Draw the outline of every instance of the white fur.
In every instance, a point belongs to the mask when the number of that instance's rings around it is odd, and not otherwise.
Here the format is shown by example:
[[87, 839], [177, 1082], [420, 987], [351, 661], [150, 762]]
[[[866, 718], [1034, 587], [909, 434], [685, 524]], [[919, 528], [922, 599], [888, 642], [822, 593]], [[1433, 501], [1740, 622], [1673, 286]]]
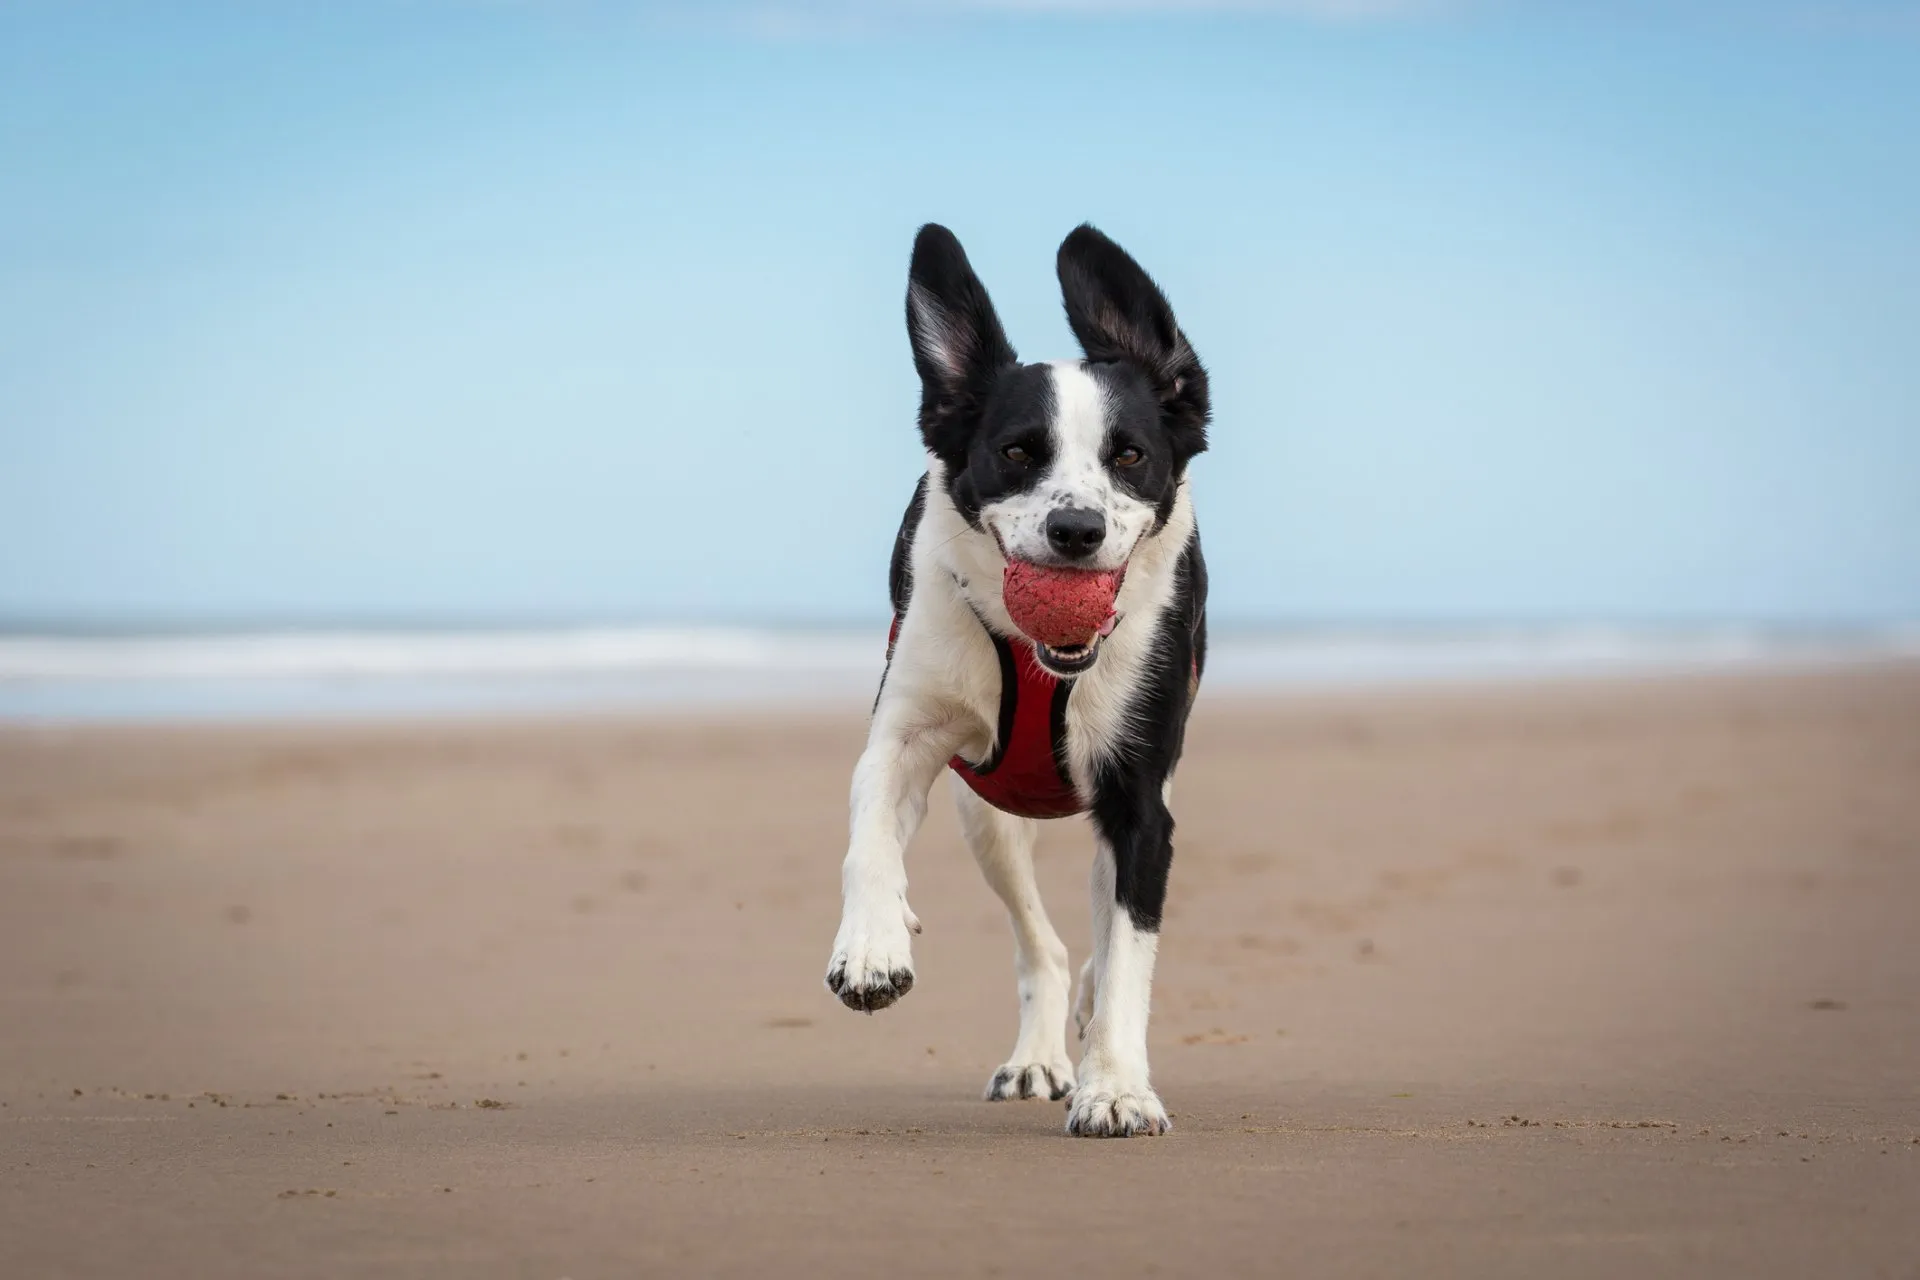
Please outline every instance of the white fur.
[[889, 973], [912, 973], [909, 935], [919, 928], [906, 902], [905, 850], [924, 817], [931, 783], [955, 752], [983, 761], [993, 749], [1000, 693], [998, 661], [991, 642], [925, 544], [944, 536], [927, 530], [937, 506], [964, 529], [935, 472], [929, 476], [928, 518], [912, 550], [916, 589], [900, 629], [870, 729], [868, 744], [855, 768], [850, 804], [850, 841], [843, 867], [843, 917], [828, 968], [829, 980], [842, 971], [851, 987], [841, 989], [842, 998], [887, 989]]
[[[1135, 927], [1128, 913], [1115, 907], [1113, 891], [1114, 868], [1112, 852], [1101, 842], [1092, 878], [1094, 921], [1092, 1014], [1084, 1029], [1085, 1047], [1066, 1123], [1068, 1132], [1082, 1136], [1105, 1137], [1161, 1134], [1171, 1129], [1170, 1119], [1150, 1084], [1146, 1040], [1158, 936]], [[1083, 974], [1081, 1000], [1087, 999], [1087, 975]]]

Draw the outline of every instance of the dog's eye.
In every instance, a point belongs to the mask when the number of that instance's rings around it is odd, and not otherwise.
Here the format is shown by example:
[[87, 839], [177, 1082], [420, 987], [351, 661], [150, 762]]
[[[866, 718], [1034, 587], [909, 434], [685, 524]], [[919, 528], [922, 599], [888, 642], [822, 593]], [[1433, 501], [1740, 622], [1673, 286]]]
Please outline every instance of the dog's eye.
[[1023, 464], [1030, 460], [1029, 452], [1023, 447], [1017, 444], [1008, 446], [1002, 451], [1004, 457], [1013, 462]]
[[1122, 467], [1134, 467], [1144, 460], [1144, 455], [1138, 448], [1126, 447], [1116, 453], [1112, 459], [1115, 464]]

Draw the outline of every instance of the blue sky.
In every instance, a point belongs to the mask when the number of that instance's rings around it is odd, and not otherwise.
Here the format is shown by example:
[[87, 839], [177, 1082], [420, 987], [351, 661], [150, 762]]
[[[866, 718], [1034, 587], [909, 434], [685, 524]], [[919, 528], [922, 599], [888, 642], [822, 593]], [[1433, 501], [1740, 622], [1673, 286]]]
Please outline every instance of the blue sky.
[[228, 619], [857, 621], [881, 617], [889, 538], [920, 466], [900, 297], [914, 227], [938, 219], [961, 235], [1025, 358], [1070, 355], [1051, 259], [1067, 229], [1094, 220], [1162, 281], [1215, 379], [1214, 449], [1194, 469], [1223, 621], [1915, 619], [1920, 603], [1920, 3], [1298, 2], [637, 4], [572, 1], [123, 4], [0, 2], [0, 618], [136, 623]]

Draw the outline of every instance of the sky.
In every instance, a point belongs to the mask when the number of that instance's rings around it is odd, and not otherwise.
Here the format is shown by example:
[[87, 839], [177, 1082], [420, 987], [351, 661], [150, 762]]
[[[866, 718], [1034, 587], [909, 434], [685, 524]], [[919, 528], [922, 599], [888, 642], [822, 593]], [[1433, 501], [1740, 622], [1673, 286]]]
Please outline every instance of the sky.
[[308, 623], [877, 622], [892, 535], [921, 466], [902, 302], [913, 231], [931, 219], [959, 234], [1024, 359], [1074, 355], [1051, 266], [1061, 237], [1090, 219], [1159, 279], [1213, 377], [1213, 447], [1192, 469], [1220, 623], [1877, 622], [1920, 616], [1920, 2], [1429, 0], [937, 0], [645, 5], [577, 0], [347, 0], [327, 6], [0, 1], [0, 621], [87, 626]]

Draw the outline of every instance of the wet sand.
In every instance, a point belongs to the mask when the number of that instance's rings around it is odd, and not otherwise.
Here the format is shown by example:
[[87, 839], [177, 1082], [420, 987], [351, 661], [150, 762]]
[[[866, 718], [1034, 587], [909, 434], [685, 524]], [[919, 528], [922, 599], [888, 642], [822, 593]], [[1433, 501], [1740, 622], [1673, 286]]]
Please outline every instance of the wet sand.
[[[838, 717], [166, 728], [0, 729], [0, 1276], [1005, 1275], [1920, 1276], [1920, 666], [1889, 664], [1839, 672], [1257, 699], [1204, 696], [1176, 797], [1179, 834], [1152, 1035], [1156, 1082], [1176, 1120], [1171, 1136], [1106, 1143], [1065, 1138], [1060, 1103], [976, 1100], [1015, 1036], [1010, 935], [941, 798], [910, 859], [919, 981], [903, 1003], [870, 1019], [844, 1011], [819, 984], [835, 922], [847, 776], [862, 734], [859, 706]], [[1063, 821], [1042, 836], [1040, 882], [1076, 964], [1086, 951], [1086, 830]]]

